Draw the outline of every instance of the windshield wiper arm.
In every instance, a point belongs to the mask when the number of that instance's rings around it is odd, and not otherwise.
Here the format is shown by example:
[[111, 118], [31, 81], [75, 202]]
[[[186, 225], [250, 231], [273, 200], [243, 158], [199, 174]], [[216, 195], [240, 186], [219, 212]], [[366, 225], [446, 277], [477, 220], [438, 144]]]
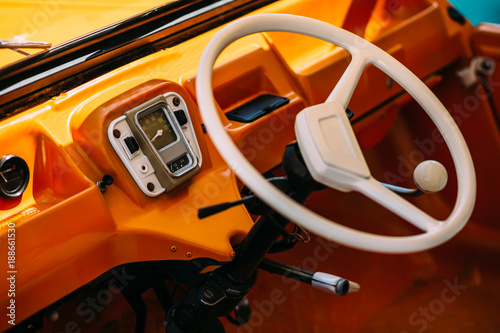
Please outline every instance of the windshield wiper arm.
[[32, 41], [10, 40], [0, 40], [0, 49], [10, 49], [17, 52], [27, 56], [31, 55], [31, 54], [25, 51], [21, 50], [22, 49], [47, 49], [51, 47], [52, 45], [51, 43], [43, 42]]

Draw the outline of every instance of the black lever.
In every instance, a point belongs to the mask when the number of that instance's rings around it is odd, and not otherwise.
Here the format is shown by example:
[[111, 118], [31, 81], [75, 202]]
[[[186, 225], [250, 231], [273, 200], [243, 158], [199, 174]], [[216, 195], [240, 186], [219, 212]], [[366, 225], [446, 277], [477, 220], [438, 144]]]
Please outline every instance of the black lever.
[[112, 184], [113, 184], [114, 180], [112, 176], [108, 175], [104, 175], [101, 181], [98, 181], [96, 184], [100, 190], [102, 192], [106, 192], [108, 186]]
[[241, 204], [247, 204], [254, 201], [256, 201], [259, 199], [254, 195], [250, 195], [235, 201], [222, 203], [201, 208], [198, 211], [198, 219], [202, 219], [221, 212]]
[[[245, 197], [237, 200], [199, 208], [198, 213], [198, 218], [202, 219], [221, 212], [241, 204], [244, 204], [250, 214], [259, 215], [266, 215], [274, 212], [266, 204], [255, 195], [250, 193]], [[297, 196], [302, 199], [302, 195], [295, 192], [302, 192], [290, 184], [289, 180], [283, 177], [275, 177], [266, 179], [286, 194], [293, 198]]]
[[315, 288], [330, 293], [342, 296], [346, 295], [350, 292], [357, 292], [360, 288], [358, 284], [337, 276], [320, 272], [311, 272], [292, 266], [265, 258], [259, 263], [259, 268], [273, 274], [277, 274], [305, 283], [312, 285]]
[[400, 196], [409, 197], [416, 197], [420, 196], [424, 194], [424, 192], [417, 188], [413, 189], [397, 186], [381, 182], [378, 182], [382, 185], [388, 189], [400, 195]]

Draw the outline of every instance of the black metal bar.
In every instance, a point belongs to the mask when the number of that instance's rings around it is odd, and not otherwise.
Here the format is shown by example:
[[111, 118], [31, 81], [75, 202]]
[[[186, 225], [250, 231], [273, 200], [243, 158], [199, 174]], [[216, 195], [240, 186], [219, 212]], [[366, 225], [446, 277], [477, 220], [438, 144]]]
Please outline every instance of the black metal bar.
[[136, 316], [136, 324], [135, 333], [144, 333], [146, 328], [147, 314], [147, 308], [146, 304], [140, 294], [133, 290], [125, 289], [121, 292], [129, 304], [132, 308]]
[[487, 77], [483, 74], [479, 72], [478, 71], [477, 75], [480, 82], [484, 90], [491, 110], [497, 126], [500, 130], [500, 119], [499, 114], [497, 108], [493, 99], [493, 93], [489, 84]]
[[381, 182], [378, 182], [382, 185], [392, 191], [400, 195], [400, 196], [409, 197], [416, 197], [420, 196], [424, 194], [424, 192], [417, 188], [411, 189], [398, 186]]
[[288, 278], [294, 279], [298, 281], [310, 284], [312, 283], [314, 273], [312, 272], [288, 265], [275, 261], [265, 258], [264, 258], [260, 264], [258, 269], [262, 269], [270, 273], [284, 276]]
[[172, 296], [168, 290], [163, 279], [159, 278], [153, 280], [152, 285], [153, 290], [166, 314], [167, 314], [169, 309], [175, 304], [172, 298]]
[[[236, 250], [236, 258], [229, 264], [231, 268], [229, 270], [232, 278], [238, 281], [244, 281], [249, 279], [255, 271], [265, 255], [281, 234], [280, 228], [275, 224], [277, 223], [285, 228], [289, 221], [277, 214], [260, 217], [251, 229], [248, 234]], [[276, 223], [273, 223], [272, 218]]]
[[266, 5], [277, 0], [258, 0], [254, 1], [244, 0], [178, 0], [103, 28], [81, 37], [28, 57], [0, 69], [0, 119], [7, 117], [44, 102], [66, 90], [72, 89], [83, 83], [106, 73], [132, 61], [153, 53], [164, 48], [171, 47]]
[[205, 218], [224, 211], [230, 208], [234, 207], [238, 205], [245, 204], [251, 201], [255, 201], [259, 199], [253, 195], [250, 195], [240, 199], [230, 202], [226, 202], [214, 205], [203, 207], [198, 210], [198, 218], [201, 219]]

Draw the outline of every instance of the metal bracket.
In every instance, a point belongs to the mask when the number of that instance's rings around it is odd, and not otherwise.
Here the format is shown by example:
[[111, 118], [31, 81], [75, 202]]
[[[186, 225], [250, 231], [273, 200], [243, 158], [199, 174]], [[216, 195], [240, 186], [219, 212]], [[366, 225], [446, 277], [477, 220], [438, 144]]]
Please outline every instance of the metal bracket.
[[472, 86], [478, 82], [478, 74], [481, 74], [485, 76], [492, 76], [496, 68], [496, 64], [494, 60], [490, 58], [478, 56], [473, 58], [472, 59], [469, 66], [460, 70], [456, 72], [457, 76], [461, 79], [463, 85], [468, 88]]

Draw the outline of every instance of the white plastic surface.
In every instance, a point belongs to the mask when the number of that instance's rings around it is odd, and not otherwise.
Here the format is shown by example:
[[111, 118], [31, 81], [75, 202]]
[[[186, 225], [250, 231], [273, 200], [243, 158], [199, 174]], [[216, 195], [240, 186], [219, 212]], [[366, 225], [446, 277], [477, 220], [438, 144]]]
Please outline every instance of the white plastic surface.
[[[347, 246], [370, 251], [388, 253], [407, 253], [425, 250], [436, 246], [448, 240], [461, 230], [468, 220], [474, 206], [476, 191], [475, 174], [471, 157], [461, 133], [446, 109], [434, 95], [418, 78], [399, 62], [379, 48], [357, 36], [337, 27], [313, 19], [284, 14], [267, 14], [247, 17], [231, 23], [216, 34], [207, 46], [200, 61], [196, 86], [198, 105], [209, 134], [222, 156], [242, 181], [267, 204], [284, 216], [296, 222], [305, 228], [328, 239]], [[327, 100], [346, 108], [363, 70], [367, 64], [372, 64], [382, 70], [409, 92], [428, 114], [441, 132], [450, 150], [456, 169], [458, 181], [458, 191], [456, 203], [450, 216], [445, 221], [438, 221], [378, 183], [374, 178], [354, 172], [348, 172], [337, 166], [317, 167], [323, 160], [331, 160], [332, 156], [319, 156], [324, 153], [320, 143], [298, 141], [306, 163], [314, 178], [320, 177], [332, 184], [340, 184], [339, 189], [345, 191], [350, 189], [360, 192], [405, 219], [425, 232], [414, 236], [394, 237], [371, 234], [343, 226], [328, 220], [296, 203], [268, 182], [264, 178], [246, 159], [235, 145], [222, 124], [216, 107], [212, 90], [212, 69], [216, 59], [222, 50], [233, 41], [249, 34], [267, 31], [296, 32], [328, 41], [346, 49], [352, 54], [352, 62]], [[301, 127], [296, 121], [296, 130], [299, 137], [313, 137], [315, 133], [307, 133], [307, 126]], [[342, 139], [352, 140], [351, 136], [344, 133]], [[351, 141], [350, 145], [354, 147], [358, 144]], [[347, 180], [340, 179], [347, 174]]]
[[444, 166], [440, 163], [436, 161], [432, 160], [428, 160], [422, 162], [415, 168], [413, 178], [414, 176], [414, 181], [418, 188], [425, 192], [430, 193], [435, 193], [440, 191], [446, 186], [448, 178], [447, 172]]
[[308, 147], [301, 153], [304, 157], [315, 161], [313, 165], [314, 170], [309, 169], [315, 180], [326, 185], [346, 192], [352, 190], [351, 182], [356, 182], [359, 178], [366, 179], [370, 178], [370, 172], [345, 112], [343, 107], [334, 100], [326, 103], [309, 107], [298, 114], [295, 123], [296, 136], [301, 147]]
[[[148, 197], [156, 197], [165, 192], [165, 188], [162, 187], [149, 160], [140, 148], [132, 156], [123, 141], [127, 137], [132, 136], [132, 132], [126, 121], [126, 116], [122, 116], [112, 121], [108, 129], [108, 137], [111, 144], [139, 187]], [[147, 189], [147, 184], [150, 182], [155, 185], [155, 191], [152, 192]], [[113, 134], [114, 129], [118, 129], [121, 133], [120, 139], [115, 138]]]

